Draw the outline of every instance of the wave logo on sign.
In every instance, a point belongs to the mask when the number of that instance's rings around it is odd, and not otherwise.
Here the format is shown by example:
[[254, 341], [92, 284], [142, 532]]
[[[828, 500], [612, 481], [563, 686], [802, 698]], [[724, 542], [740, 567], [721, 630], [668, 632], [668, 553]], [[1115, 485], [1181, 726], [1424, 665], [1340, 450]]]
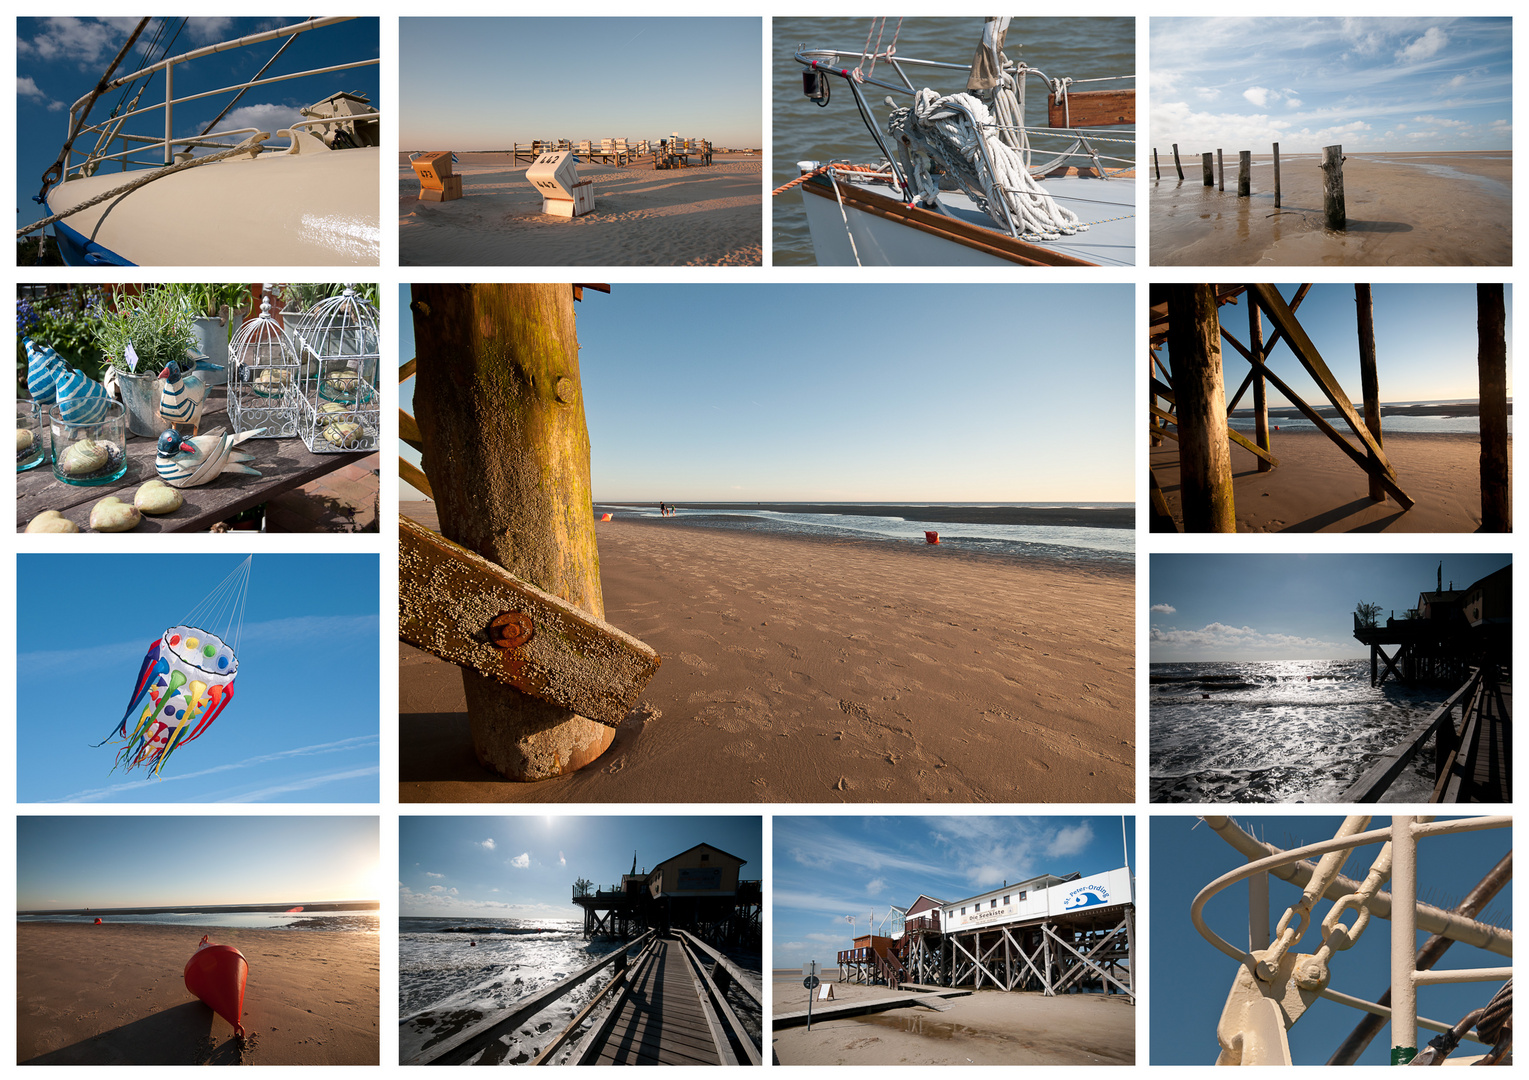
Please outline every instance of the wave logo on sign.
[[1089, 907], [1106, 905], [1109, 901], [1108, 889], [1103, 885], [1089, 885], [1075, 889], [1066, 896], [1063, 903], [1064, 910], [1076, 910]]

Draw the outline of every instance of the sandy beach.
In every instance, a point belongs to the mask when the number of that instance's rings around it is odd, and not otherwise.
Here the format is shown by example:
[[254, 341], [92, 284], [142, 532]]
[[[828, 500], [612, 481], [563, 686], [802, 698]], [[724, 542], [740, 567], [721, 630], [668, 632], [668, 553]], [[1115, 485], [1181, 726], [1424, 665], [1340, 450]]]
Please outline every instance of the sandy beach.
[[[814, 1022], [810, 1032], [803, 1026], [776, 1028], [772, 1033], [773, 1050], [780, 1065], [1134, 1065], [1136, 1009], [1121, 995], [1077, 994], [1046, 997], [1039, 993], [983, 990], [969, 996], [944, 999], [945, 1010], [937, 1011], [915, 1005], [849, 1018]], [[794, 993], [791, 982], [775, 981], [774, 1012], [794, 1012], [806, 1008], [806, 994], [797, 979]], [[838, 1004], [893, 996], [888, 987], [838, 983], [833, 988]]]
[[[401, 801], [514, 802], [1024, 802], [1129, 801], [1134, 792], [1134, 574], [1098, 563], [972, 557], [924, 544], [817, 540], [621, 519], [597, 529], [607, 621], [645, 641], [663, 656], [663, 665], [601, 760], [571, 775], [536, 784], [502, 782], [473, 759], [459, 669], [400, 643], [400, 795]], [[433, 504], [402, 503], [405, 511], [429, 519]]]
[[[1271, 432], [1272, 451], [1282, 464], [1268, 473], [1257, 473], [1257, 458], [1238, 445], [1230, 446], [1237, 531], [1243, 532], [1473, 532], [1480, 527], [1479, 441], [1475, 434], [1385, 433], [1383, 446], [1396, 472], [1401, 488], [1418, 502], [1406, 513], [1392, 500], [1375, 503], [1368, 498], [1368, 475], [1321, 432]], [[1172, 516], [1183, 526], [1179, 500], [1178, 445], [1170, 440], [1150, 450], [1150, 465], [1164, 491]]]
[[762, 158], [757, 154], [716, 152], [712, 165], [657, 171], [649, 163], [619, 167], [581, 161], [577, 176], [594, 181], [595, 210], [571, 219], [543, 215], [541, 194], [526, 181], [527, 161], [503, 154], [462, 152], [454, 171], [463, 177], [464, 198], [440, 203], [418, 201], [419, 183], [404, 154], [399, 159], [400, 265], [667, 266], [762, 266]]
[[[379, 936], [365, 932], [214, 928], [129, 924], [96, 926], [21, 922], [17, 927], [17, 1060], [24, 1064], [135, 1064], [374, 1065], [379, 1063]], [[230, 1025], [185, 989], [182, 970], [203, 934], [240, 949], [250, 965], [243, 1022], [249, 1037], [242, 1054]]]
[[1158, 146], [1161, 179], [1150, 182], [1151, 265], [1249, 266], [1262, 265], [1448, 266], [1453, 265], [1507, 266], [1512, 264], [1512, 160], [1510, 152], [1347, 154], [1343, 172], [1348, 223], [1345, 232], [1328, 231], [1323, 224], [1324, 200], [1320, 154], [1281, 155], [1281, 207], [1274, 207], [1272, 155], [1254, 154], [1249, 198], [1236, 197], [1236, 151], [1226, 149], [1226, 191], [1202, 185], [1200, 157], [1181, 149], [1185, 180], [1178, 181], [1167, 145]]

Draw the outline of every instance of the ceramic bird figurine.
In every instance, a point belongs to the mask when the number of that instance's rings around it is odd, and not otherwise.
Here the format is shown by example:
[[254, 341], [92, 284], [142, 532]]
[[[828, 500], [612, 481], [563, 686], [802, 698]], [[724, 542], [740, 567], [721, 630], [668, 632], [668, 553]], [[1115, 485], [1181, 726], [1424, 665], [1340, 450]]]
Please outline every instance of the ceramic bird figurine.
[[164, 382], [159, 403], [159, 418], [181, 435], [195, 435], [198, 429], [208, 388], [204, 380], [189, 369], [184, 372], [181, 365], [176, 360], [170, 360], [158, 374], [158, 378]]
[[56, 381], [68, 368], [62, 358], [49, 346], [36, 344], [30, 337], [23, 339], [28, 362], [27, 378], [28, 390], [33, 400], [45, 404], [53, 404], [56, 399]]
[[64, 421], [73, 424], [92, 424], [100, 422], [106, 415], [110, 400], [102, 384], [90, 379], [80, 371], [64, 367], [59, 373], [55, 383], [56, 397], [55, 407]]
[[263, 433], [263, 427], [234, 435], [226, 434], [221, 428], [207, 434], [185, 438], [172, 429], [163, 432], [157, 442], [156, 467], [160, 478], [168, 485], [179, 488], [187, 488], [207, 484], [223, 473], [238, 473], [259, 476], [263, 474], [243, 463], [253, 460], [252, 455], [237, 451], [236, 446]]

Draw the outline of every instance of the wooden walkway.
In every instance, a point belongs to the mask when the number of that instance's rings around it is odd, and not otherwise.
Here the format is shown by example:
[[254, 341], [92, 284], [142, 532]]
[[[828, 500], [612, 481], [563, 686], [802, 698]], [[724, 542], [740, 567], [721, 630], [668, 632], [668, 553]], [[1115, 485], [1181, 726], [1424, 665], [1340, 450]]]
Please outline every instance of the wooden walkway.
[[1512, 802], [1511, 769], [1512, 752], [1511, 733], [1512, 680], [1504, 675], [1494, 682], [1484, 682], [1469, 710], [1462, 732], [1462, 747], [1449, 769], [1441, 801], [1448, 803], [1470, 802], [1474, 803], [1507, 804]]
[[694, 978], [679, 941], [661, 940], [657, 942], [654, 958], [640, 975], [600, 1049], [596, 1063], [603, 1065], [651, 1064], [716, 1065], [723, 1063]]

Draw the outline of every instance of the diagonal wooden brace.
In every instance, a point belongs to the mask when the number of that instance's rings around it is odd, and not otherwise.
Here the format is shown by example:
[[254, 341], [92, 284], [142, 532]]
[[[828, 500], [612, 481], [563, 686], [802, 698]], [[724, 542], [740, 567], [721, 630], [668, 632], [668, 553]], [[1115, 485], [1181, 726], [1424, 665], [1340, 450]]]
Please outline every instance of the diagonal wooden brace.
[[577, 607], [520, 579], [499, 566], [400, 515], [399, 526], [399, 638], [448, 661], [607, 726], [619, 726], [661, 664], [661, 657], [649, 646]]

